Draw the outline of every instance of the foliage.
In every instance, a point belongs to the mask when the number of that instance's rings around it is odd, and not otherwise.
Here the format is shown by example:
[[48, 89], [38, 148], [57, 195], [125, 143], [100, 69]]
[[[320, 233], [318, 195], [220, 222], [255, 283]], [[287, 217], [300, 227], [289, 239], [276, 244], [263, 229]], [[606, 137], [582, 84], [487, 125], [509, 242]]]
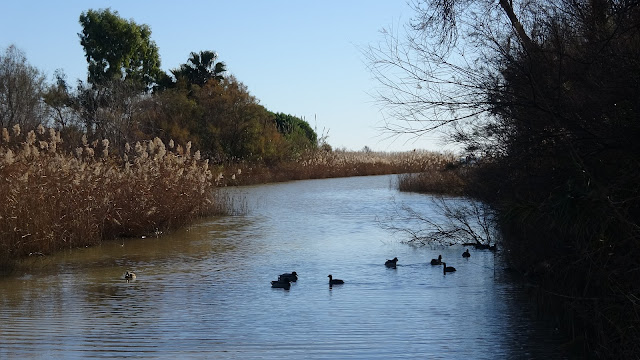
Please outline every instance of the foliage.
[[141, 138], [158, 137], [167, 143], [171, 140], [184, 144], [191, 141], [196, 148], [200, 148], [201, 141], [201, 137], [198, 133], [198, 122], [202, 117], [202, 109], [198, 104], [195, 99], [189, 98], [187, 89], [175, 88], [156, 93], [152, 96], [141, 101], [140, 106], [141, 111], [135, 116], [136, 123], [138, 123], [140, 133], [136, 137]]
[[101, 85], [116, 80], [126, 80], [133, 84], [141, 86], [148, 90], [156, 83], [160, 75], [160, 60], [157, 46], [151, 39], [151, 31], [148, 25], [139, 25], [131, 20], [127, 21], [119, 16], [118, 12], [107, 9], [100, 10], [89, 10], [81, 14], [79, 20], [83, 29], [79, 35], [81, 44], [84, 49], [89, 71], [88, 82], [93, 85]]
[[295, 116], [282, 113], [271, 113], [275, 119], [275, 123], [278, 130], [286, 139], [290, 147], [289, 153], [300, 155], [304, 151], [317, 147], [318, 137], [316, 133], [306, 121]]
[[209, 80], [220, 81], [223, 79], [223, 73], [226, 72], [226, 65], [222, 62], [216, 62], [218, 55], [212, 51], [201, 51], [198, 53], [192, 51], [187, 63], [180, 65], [180, 67], [171, 71], [172, 75], [175, 77], [176, 81], [173, 85], [174, 86], [181, 81], [185, 81], [188, 85], [197, 85], [201, 87], [205, 85]]
[[267, 110], [258, 103], [257, 99], [248, 92], [246, 86], [230, 75], [219, 82], [209, 82], [195, 93], [196, 101], [202, 109], [203, 115], [198, 125], [198, 132], [201, 138], [201, 149], [209, 156], [219, 153], [225, 154], [228, 159], [273, 161], [277, 159], [285, 142], [276, 129], [273, 119]]
[[498, 5], [480, 0], [414, 1], [417, 14], [408, 30], [410, 34], [406, 43], [387, 32], [387, 41], [369, 51], [373, 71], [389, 91], [380, 98], [400, 121], [392, 131], [420, 134], [447, 127], [455, 141], [480, 158], [482, 165], [475, 174], [471, 187], [475, 195], [495, 206], [513, 266], [534, 277], [545, 298], [572, 309], [573, 318], [567, 328], [583, 323], [581, 336], [586, 351], [602, 357], [627, 357], [638, 352], [640, 332], [635, 325], [640, 321], [636, 280], [640, 273], [635, 261], [640, 253], [639, 145], [637, 139], [640, 134], [639, 107], [640, 3], [625, 1], [499, 1]]
[[45, 89], [45, 81], [44, 77], [39, 70], [28, 64], [25, 54], [13, 45], [10, 45], [0, 57], [0, 127], [11, 127], [18, 125], [25, 129], [34, 129], [37, 125], [46, 123], [47, 119], [47, 112], [45, 107], [41, 100], [41, 96]]

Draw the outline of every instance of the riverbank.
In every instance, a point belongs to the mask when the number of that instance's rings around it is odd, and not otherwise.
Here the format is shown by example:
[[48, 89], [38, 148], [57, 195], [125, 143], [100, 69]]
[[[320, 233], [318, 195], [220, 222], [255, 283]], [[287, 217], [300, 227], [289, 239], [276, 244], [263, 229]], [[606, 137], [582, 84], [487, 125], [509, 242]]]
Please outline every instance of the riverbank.
[[[634, 358], [640, 351], [639, 304], [640, 290], [637, 279], [640, 275], [636, 260], [640, 250], [637, 240], [637, 228], [632, 216], [633, 206], [626, 212], [610, 211], [622, 205], [594, 200], [600, 195], [594, 190], [580, 195], [557, 188], [535, 201], [540, 194], [530, 185], [506, 181], [513, 176], [512, 169], [506, 169], [495, 163], [451, 168], [436, 176], [430, 174], [403, 176], [399, 188], [405, 191], [424, 192], [438, 191], [443, 186], [446, 193], [446, 183], [461, 184], [452, 188], [454, 194], [472, 197], [489, 204], [495, 213], [495, 225], [502, 234], [500, 249], [511, 270], [520, 275], [529, 286], [531, 298], [544, 316], [552, 319], [556, 326], [572, 339], [570, 345], [577, 352], [597, 358]], [[527, 182], [540, 181], [522, 176]]]
[[338, 150], [330, 151], [318, 149], [304, 154], [294, 161], [284, 161], [269, 165], [261, 163], [249, 163], [243, 162], [223, 165], [217, 168], [216, 181], [217, 186], [236, 186], [260, 184], [299, 180], [378, 175], [418, 173], [439, 173], [455, 160], [455, 156], [451, 154], [417, 150], [404, 152], [394, 152], [352, 151]]
[[328, 151], [319, 150], [307, 153], [295, 161], [283, 162], [271, 165], [246, 163], [211, 165], [197, 151], [193, 152], [189, 143], [184, 146], [172, 143], [165, 144], [159, 139], [141, 142], [112, 152], [108, 141], [86, 143], [72, 151], [63, 150], [60, 132], [43, 128], [23, 134], [17, 126], [10, 131], [3, 128], [0, 152], [0, 268], [9, 268], [14, 260], [28, 256], [41, 256], [63, 249], [89, 246], [118, 237], [137, 237], [153, 235], [181, 227], [202, 216], [228, 213], [233, 210], [229, 200], [215, 190], [225, 186], [236, 186], [293, 180], [435, 171], [443, 167], [453, 159], [452, 155], [418, 151], [395, 153]]
[[138, 143], [131, 147], [127, 145], [121, 156], [111, 156], [108, 141], [89, 143], [85, 142], [72, 153], [61, 150], [62, 140], [58, 131], [41, 128], [23, 135], [17, 127], [10, 132], [3, 128], [0, 151], [0, 267], [10, 267], [13, 260], [26, 256], [41, 256], [61, 249], [83, 247], [96, 244], [103, 240], [123, 236], [143, 236], [179, 227], [202, 215], [225, 212], [225, 201], [216, 194], [212, 174], [207, 161], [200, 159], [199, 152], [191, 153], [190, 147], [163, 143], [159, 139]]
[[[158, 238], [128, 239], [27, 260], [40, 266], [0, 277], [0, 321], [7, 330], [0, 332], [2, 358], [28, 358], [46, 354], [52, 358], [193, 357], [217, 359], [297, 359], [356, 358], [360, 359], [437, 358], [445, 353], [449, 358], [496, 359], [518, 359], [525, 355], [533, 359], [563, 359], [556, 347], [564, 340], [543, 322], [535, 318], [535, 312], [522, 294], [521, 286], [506, 273], [495, 270], [502, 267], [499, 253], [471, 250], [471, 259], [461, 258], [462, 247], [438, 249], [410, 247], [401, 242], [402, 234], [393, 234], [379, 226], [378, 220], [395, 214], [394, 203], [404, 203], [429, 214], [430, 205], [425, 196], [399, 192], [392, 186], [397, 176], [366, 176], [290, 182], [225, 190], [244, 194], [248, 211], [244, 216], [208, 217]], [[296, 271], [299, 277], [289, 290], [271, 288], [270, 282], [282, 273]], [[441, 266], [432, 266], [426, 262], [439, 254], [459, 271], [444, 276]], [[328, 273], [345, 281], [345, 285], [328, 287]], [[385, 259], [399, 257], [396, 270], [385, 267]], [[128, 282], [122, 278], [125, 271], [135, 271], [138, 279]]]

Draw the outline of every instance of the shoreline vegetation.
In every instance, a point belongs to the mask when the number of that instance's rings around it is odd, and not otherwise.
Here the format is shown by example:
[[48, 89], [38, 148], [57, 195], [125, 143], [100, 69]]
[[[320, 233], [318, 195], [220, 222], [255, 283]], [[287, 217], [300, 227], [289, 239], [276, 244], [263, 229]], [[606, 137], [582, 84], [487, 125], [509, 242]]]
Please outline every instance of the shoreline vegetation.
[[[11, 44], [0, 58], [0, 129], [0, 214], [0, 268], [23, 256], [44, 254], [61, 249], [91, 245], [116, 236], [140, 236], [181, 226], [197, 216], [225, 212], [227, 199], [217, 197], [216, 187], [316, 178], [397, 173], [424, 173], [401, 176], [400, 190], [472, 197], [490, 207], [502, 239], [499, 247], [513, 270], [524, 277], [541, 312], [549, 314], [583, 357], [637, 358], [640, 353], [640, 257], [639, 130], [638, 76], [639, 72], [640, 5], [619, 6], [614, 2], [564, 2], [551, 10], [546, 2], [532, 1], [530, 11], [501, 0], [499, 12], [487, 7], [485, 14], [500, 18], [466, 17], [469, 13], [451, 11], [453, 2], [433, 2], [414, 9], [425, 22], [406, 27], [414, 32], [404, 43], [389, 30], [380, 48], [370, 47], [371, 71], [390, 92], [380, 96], [401, 126], [388, 128], [416, 134], [448, 127], [451, 138], [473, 162], [464, 164], [451, 155], [415, 152], [383, 155], [369, 151], [353, 152], [335, 150], [301, 117], [265, 109], [240, 80], [226, 73], [226, 65], [213, 50], [193, 51], [184, 63], [166, 73], [161, 70], [157, 47], [148, 26], [124, 19], [111, 9], [85, 11], [79, 18], [83, 30], [79, 35], [88, 63], [88, 78], [72, 87], [60, 71], [54, 84], [47, 84], [43, 73], [29, 65], [24, 54]], [[464, 54], [466, 45], [473, 49], [462, 67], [437, 50]], [[416, 85], [417, 92], [405, 91], [407, 84]], [[396, 84], [393, 70], [400, 70]], [[422, 86], [431, 83], [448, 86]]]
[[366, 49], [370, 67], [381, 88], [378, 99], [393, 118], [387, 129], [401, 133], [420, 134], [443, 130], [451, 142], [462, 148], [463, 156], [476, 157], [479, 161], [467, 175], [465, 194], [488, 206], [502, 242], [499, 248], [511, 268], [524, 276], [541, 311], [555, 317], [557, 329], [567, 334], [582, 358], [638, 359], [640, 355], [640, 201], [640, 100], [640, 61], [640, 1], [454, 1], [418, 1], [411, 6], [415, 16], [403, 28], [407, 33], [385, 28], [383, 41]]
[[24, 134], [17, 125], [10, 129], [3, 128], [0, 140], [0, 214], [0, 269], [10, 270], [12, 262], [28, 256], [42, 256], [59, 250], [96, 245], [103, 241], [121, 237], [138, 237], [157, 234], [184, 226], [198, 217], [228, 214], [232, 211], [231, 200], [215, 189], [226, 186], [236, 186], [307, 179], [439, 171], [454, 159], [454, 155], [420, 151], [390, 153], [317, 150], [306, 153], [297, 161], [283, 162], [273, 166], [245, 162], [223, 165], [211, 165], [208, 159], [202, 159], [199, 151], [192, 152], [190, 142], [183, 147], [171, 141], [166, 145], [159, 138], [124, 145], [123, 149], [112, 149], [108, 140], [88, 142], [84, 136], [81, 146], [67, 150], [60, 132], [40, 126]]
[[[601, 204], [584, 202], [580, 210], [567, 207], [563, 212], [554, 213], [548, 210], [527, 208], [534, 204], [518, 203], [519, 196], [502, 182], [507, 175], [496, 169], [496, 164], [489, 161], [467, 166], [451, 166], [440, 172], [400, 175], [399, 187], [401, 191], [461, 196], [477, 201], [489, 208], [492, 225], [501, 236], [497, 247], [504, 255], [504, 269], [521, 282], [539, 316], [545, 319], [566, 336], [567, 341], [563, 346], [570, 354], [584, 358], [610, 358], [602, 353], [604, 348], [623, 355], [615, 358], [636, 358], [638, 343], [638, 270], [636, 254], [638, 245], [632, 241], [637, 231], [633, 222], [620, 222], [613, 230], [616, 237], [606, 233], [612, 230], [611, 225], [623, 218], [622, 214], [597, 214], [604, 209]], [[463, 208], [453, 208], [450, 213], [444, 212], [449, 221], [459, 221], [457, 230], [464, 231], [467, 224], [459, 219]], [[439, 244], [436, 239], [423, 242], [425, 244]], [[566, 202], [576, 201], [567, 195]], [[605, 232], [600, 227], [608, 227]], [[613, 344], [619, 348], [612, 349]]]
[[65, 151], [60, 133], [53, 129], [45, 130], [42, 126], [23, 135], [16, 124], [11, 131], [3, 127], [0, 142], [0, 243], [0, 268], [9, 266], [14, 260], [31, 255], [44, 255], [58, 250], [94, 245], [108, 238], [141, 236], [182, 226], [201, 214], [225, 213], [225, 207], [213, 190], [212, 174], [207, 160], [200, 159], [199, 152], [191, 153], [190, 143], [184, 147], [171, 143], [167, 146], [158, 138], [152, 141], [138, 142], [133, 146], [126, 145], [121, 156], [112, 156], [108, 140], [89, 142], [84, 137], [83, 145], [71, 151]]

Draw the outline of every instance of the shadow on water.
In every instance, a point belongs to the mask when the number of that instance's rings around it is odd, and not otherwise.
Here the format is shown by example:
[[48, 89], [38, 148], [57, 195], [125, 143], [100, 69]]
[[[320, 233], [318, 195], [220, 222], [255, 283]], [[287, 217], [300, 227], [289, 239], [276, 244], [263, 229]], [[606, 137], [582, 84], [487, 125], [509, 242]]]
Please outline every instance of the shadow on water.
[[[472, 251], [470, 259], [461, 258], [462, 248], [454, 247], [443, 249], [417, 248], [401, 244], [402, 239], [383, 230], [375, 220], [393, 210], [395, 200], [430, 212], [428, 196], [396, 192], [390, 184], [393, 176], [304, 181], [232, 189], [228, 191], [246, 199], [247, 215], [205, 219], [187, 228], [157, 238], [127, 239], [28, 261], [13, 274], [0, 279], [0, 358], [52, 357], [61, 358], [191, 357], [196, 358], [331, 358], [386, 359], [392, 358], [555, 359], [570, 358], [558, 349], [561, 339], [542, 322], [537, 321], [520, 287], [500, 271], [493, 271], [498, 261], [490, 251]], [[288, 290], [270, 288], [279, 273], [297, 271], [299, 278]], [[439, 253], [458, 271], [444, 276], [441, 266], [431, 266], [428, 261]], [[386, 268], [383, 262], [396, 256], [399, 260], [396, 269]], [[329, 286], [327, 274], [344, 280], [346, 284]], [[125, 270], [135, 271], [137, 278], [129, 283], [123, 277]]]

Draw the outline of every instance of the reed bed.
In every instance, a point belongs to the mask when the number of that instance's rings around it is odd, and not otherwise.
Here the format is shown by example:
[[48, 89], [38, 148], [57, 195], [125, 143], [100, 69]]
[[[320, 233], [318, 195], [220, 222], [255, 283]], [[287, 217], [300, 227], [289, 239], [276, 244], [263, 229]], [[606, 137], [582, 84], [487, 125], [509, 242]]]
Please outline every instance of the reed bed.
[[3, 129], [0, 141], [0, 267], [19, 257], [46, 254], [60, 249], [81, 247], [96, 244], [105, 239], [123, 236], [139, 236], [157, 233], [181, 226], [198, 216], [225, 211], [224, 202], [216, 200], [215, 182], [206, 160], [201, 160], [198, 152], [191, 154], [190, 144], [175, 147], [172, 141], [167, 146], [159, 139], [136, 143], [132, 148], [127, 144], [119, 156], [110, 155], [109, 141], [88, 143], [84, 139], [82, 146], [71, 152], [60, 151], [62, 140], [59, 132], [41, 127], [22, 135], [19, 126], [10, 129]]
[[423, 172], [415, 174], [404, 174], [400, 176], [398, 186], [400, 191], [425, 193], [445, 195], [463, 195], [466, 193], [467, 181], [466, 171], [462, 171], [459, 169], [454, 169], [447, 167], [433, 171]]
[[455, 158], [454, 154], [425, 151], [391, 152], [337, 151], [329, 151], [317, 150], [305, 154], [295, 161], [286, 161], [270, 166], [245, 163], [225, 165], [218, 174], [217, 179], [221, 185], [243, 185], [298, 180], [372, 175], [417, 173], [424, 172], [428, 173], [440, 171], [453, 162]]

